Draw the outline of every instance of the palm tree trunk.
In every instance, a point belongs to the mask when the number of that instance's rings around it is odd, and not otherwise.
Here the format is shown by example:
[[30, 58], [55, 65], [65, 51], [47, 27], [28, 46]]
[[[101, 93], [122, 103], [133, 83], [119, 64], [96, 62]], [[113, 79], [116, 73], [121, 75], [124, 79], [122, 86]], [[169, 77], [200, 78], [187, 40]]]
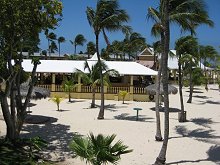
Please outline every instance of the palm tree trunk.
[[69, 102], [71, 102], [71, 91], [70, 90], [68, 91], [69, 97]]
[[[208, 84], [207, 71], [205, 65], [204, 65], [204, 69], [205, 77], [205, 88], [207, 92], [208, 90]], [[206, 59], [205, 58], [204, 63], [205, 64], [206, 63]]]
[[75, 43], [74, 48], [74, 53], [76, 56], [76, 49], [77, 45]]
[[96, 48], [98, 60], [99, 67], [100, 69], [99, 68], [100, 75], [101, 91], [101, 101], [100, 110], [97, 118], [100, 119], [104, 119], [104, 85], [103, 78], [102, 69], [100, 56], [99, 51], [99, 36], [100, 35], [96, 34]]
[[190, 80], [189, 84], [190, 82], [190, 87], [189, 98], [187, 102], [188, 103], [192, 103], [192, 99], [193, 89], [192, 74], [192, 64], [190, 67], [190, 74], [189, 72], [190, 77], [189, 82]]
[[157, 158], [155, 162], [156, 165], [158, 165], [165, 164], [166, 158], [166, 153], [168, 144], [169, 134], [169, 105], [168, 86], [168, 75], [167, 70], [168, 70], [167, 66], [168, 62], [169, 44], [170, 40], [169, 18], [169, 0], [166, 0], [162, 1], [162, 7], [164, 10], [164, 17], [162, 20], [162, 24], [164, 27], [164, 41], [162, 57], [162, 78], [164, 94], [164, 119], [164, 138], [162, 147], [158, 157]]
[[179, 122], [185, 122], [185, 119], [184, 114], [185, 116], [184, 111], [184, 104], [183, 100], [182, 85], [183, 87], [182, 82], [182, 72], [180, 60], [181, 59], [181, 55], [179, 55], [178, 67], [179, 77], [178, 75], [179, 90], [180, 99], [181, 107], [181, 116], [179, 120]]
[[158, 72], [158, 74], [156, 78], [156, 90], [155, 105], [156, 121], [156, 131], [155, 140], [158, 141], [162, 141], [161, 129], [160, 118], [159, 105], [160, 107], [159, 103], [160, 95], [159, 96], [160, 90], [160, 85], [162, 66], [161, 68], [161, 63], [160, 61]]
[[92, 99], [91, 108], [95, 108], [95, 89], [96, 88], [92, 87]]

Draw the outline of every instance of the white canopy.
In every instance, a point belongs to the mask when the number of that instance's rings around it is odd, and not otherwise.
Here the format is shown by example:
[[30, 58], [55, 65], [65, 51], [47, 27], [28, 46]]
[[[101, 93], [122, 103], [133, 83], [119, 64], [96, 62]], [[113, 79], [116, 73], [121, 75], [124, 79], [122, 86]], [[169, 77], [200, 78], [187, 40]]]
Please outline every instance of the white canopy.
[[[41, 64], [39, 66], [38, 64], [37, 71], [39, 73], [72, 73], [77, 69], [84, 71], [84, 65], [85, 61], [65, 60], [40, 60]], [[110, 68], [108, 69], [114, 69], [118, 71], [120, 75], [157, 75], [157, 72], [153, 70], [135, 62], [117, 61], [105, 61], [106, 65]], [[33, 68], [33, 63], [32, 65], [31, 60], [27, 59], [28, 60], [23, 60], [22, 66], [26, 72], [31, 72]], [[88, 61], [89, 66], [95, 65], [96, 61]]]

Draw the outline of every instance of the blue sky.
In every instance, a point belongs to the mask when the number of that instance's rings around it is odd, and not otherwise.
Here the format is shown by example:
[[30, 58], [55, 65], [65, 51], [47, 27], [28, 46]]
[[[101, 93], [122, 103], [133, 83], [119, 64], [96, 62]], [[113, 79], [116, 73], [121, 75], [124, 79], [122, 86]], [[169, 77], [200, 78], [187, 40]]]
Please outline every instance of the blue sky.
[[[73, 54], [74, 50], [73, 46], [70, 44], [69, 40], [73, 40], [77, 34], [83, 34], [87, 40], [95, 42], [95, 37], [91, 27], [89, 25], [86, 15], [85, 11], [87, 6], [95, 8], [97, 0], [63, 0], [63, 7], [64, 5], [63, 14], [63, 20], [59, 24], [58, 28], [54, 31], [58, 36], [64, 36], [67, 41], [61, 45], [61, 53], [66, 53]], [[148, 44], [152, 44], [152, 42], [158, 40], [152, 36], [150, 32], [153, 22], [146, 20], [147, 8], [151, 6], [154, 7], [158, 6], [159, 0], [119, 0], [120, 8], [126, 10], [131, 19], [128, 23], [133, 29], [133, 31], [142, 34], [143, 37], [145, 37]], [[214, 21], [215, 24], [214, 29], [204, 25], [197, 28], [197, 37], [200, 44], [205, 45], [213, 45], [220, 53], [220, 11], [220, 0], [204, 0], [207, 2], [210, 19]], [[174, 48], [174, 44], [176, 39], [187, 34], [181, 34], [178, 26], [173, 25], [171, 28], [171, 49]], [[124, 36], [123, 34], [118, 32], [110, 33], [109, 32], [108, 36], [111, 42], [115, 40], [123, 40]], [[41, 42], [40, 47], [42, 50], [47, 49], [47, 42], [44, 35], [41, 33]], [[102, 36], [100, 36], [100, 46], [104, 47], [106, 46]], [[86, 51], [86, 47], [84, 46], [77, 47], [77, 51]]]

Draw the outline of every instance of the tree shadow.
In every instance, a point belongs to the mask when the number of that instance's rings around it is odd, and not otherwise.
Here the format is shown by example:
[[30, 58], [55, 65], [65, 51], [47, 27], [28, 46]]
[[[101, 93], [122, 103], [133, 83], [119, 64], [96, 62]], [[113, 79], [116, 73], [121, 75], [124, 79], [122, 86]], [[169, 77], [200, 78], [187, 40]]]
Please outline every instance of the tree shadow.
[[193, 97], [204, 99], [208, 99], [212, 97], [203, 96], [195, 95]]
[[[118, 111], [118, 109], [122, 108], [126, 108], [129, 107], [124, 104], [121, 106], [119, 106], [115, 104], [107, 104], [109, 105], [105, 105], [105, 110], [108, 110], [114, 112]], [[96, 105], [96, 106], [100, 108], [100, 105]]]
[[215, 146], [211, 146], [207, 152], [206, 152], [208, 156], [208, 158], [206, 159], [190, 160], [184, 160], [173, 162], [167, 163], [167, 165], [175, 164], [176, 165], [176, 164], [189, 163], [198, 163], [204, 161], [209, 161], [213, 162], [217, 164], [220, 164], [220, 155], [219, 157], [220, 150], [220, 146], [216, 145]]
[[27, 117], [25, 119], [24, 123], [29, 124], [44, 124], [48, 122], [53, 123], [57, 122], [58, 119], [56, 118], [46, 116], [38, 115], [27, 115]]
[[[203, 93], [205, 92], [199, 91], [193, 91], [193, 93]], [[191, 91], [185, 91], [189, 93]]]
[[[180, 135], [182, 135], [182, 137], [186, 137], [193, 138], [196, 140], [201, 141], [207, 143], [213, 144], [217, 144], [220, 145], [220, 141], [219, 140], [220, 136], [216, 136], [214, 135], [215, 131], [216, 130], [210, 130], [212, 129], [207, 130], [201, 129], [189, 130], [184, 126], [176, 126], [176, 132]], [[181, 136], [179, 137], [170, 137], [171, 139], [174, 138], [180, 138]]]
[[215, 123], [217, 122], [213, 122], [211, 118], [195, 118], [190, 121], [197, 125], [200, 125], [207, 128], [211, 128], [212, 127], [208, 126], [214, 123]]
[[118, 120], [127, 120], [131, 121], [144, 122], [155, 122], [153, 121], [148, 121], [153, 119], [155, 118], [148, 117], [144, 117], [144, 115], [139, 115], [139, 117], [137, 121], [136, 118], [137, 120], [136, 116], [129, 116], [129, 114], [127, 113], [123, 113], [121, 114], [113, 117]]
[[67, 104], [70, 103], [68, 104], [80, 102], [85, 102], [87, 100], [73, 100], [69, 101], [71, 102], [67, 101]]
[[216, 104], [216, 105], [220, 104], [220, 101], [217, 101], [207, 100], [205, 101], [199, 101], [200, 103], [199, 102], [200, 105], [209, 104]]
[[80, 136], [75, 132], [69, 132], [70, 128], [70, 126], [69, 125], [57, 124], [53, 124], [52, 122], [48, 122], [43, 125], [35, 125], [31, 124], [25, 125], [24, 126], [22, 130], [23, 132], [21, 135], [22, 138], [29, 138], [38, 136], [48, 142], [48, 146], [47, 147], [43, 152], [44, 158], [47, 160], [59, 161], [65, 159], [65, 157], [72, 157], [72, 153], [69, 148], [69, 144], [71, 140], [72, 140], [74, 136]]
[[[169, 108], [169, 112], [172, 112], [170, 113], [175, 112], [181, 112], [181, 110], [177, 108]], [[164, 112], [164, 107], [160, 107], [159, 110], [159, 112]], [[153, 110], [151, 111], [155, 111], [155, 107], [153, 107], [149, 109]]]

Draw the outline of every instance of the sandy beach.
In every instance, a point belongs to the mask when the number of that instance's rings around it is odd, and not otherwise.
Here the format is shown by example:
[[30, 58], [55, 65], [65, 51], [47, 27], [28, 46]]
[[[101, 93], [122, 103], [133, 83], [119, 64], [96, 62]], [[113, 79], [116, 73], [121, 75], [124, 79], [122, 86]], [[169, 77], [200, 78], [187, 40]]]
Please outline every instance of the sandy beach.
[[[61, 112], [56, 111], [56, 105], [47, 99], [37, 100], [31, 100], [31, 103], [37, 104], [30, 108], [32, 112], [31, 115], [41, 115], [38, 117], [50, 117], [50, 120], [44, 124], [25, 124], [22, 133], [22, 137], [30, 137], [38, 135], [49, 142], [48, 151], [55, 161], [56, 159], [65, 160], [57, 164], [68, 165], [72, 164], [81, 165], [87, 164], [79, 159], [72, 159], [69, 152], [68, 145], [75, 134], [82, 135], [87, 135], [92, 131], [95, 135], [101, 133], [106, 135], [117, 134], [116, 140], [121, 139], [133, 152], [122, 156], [119, 165], [144, 165], [153, 164], [161, 148], [162, 142], [157, 142], [154, 140], [156, 124], [155, 119], [154, 102], [141, 102], [125, 101], [126, 104], [122, 104], [122, 101], [105, 100], [105, 120], [97, 120], [97, 116], [99, 111], [98, 107], [94, 109], [89, 108], [91, 100], [78, 100], [73, 98], [70, 104], [67, 99], [60, 104]], [[220, 93], [216, 85], [209, 85], [209, 91], [205, 91], [204, 87], [197, 87], [193, 96], [193, 102], [187, 105], [188, 93], [188, 88], [184, 88], [184, 98], [185, 108], [187, 115], [188, 122], [182, 123], [178, 123], [178, 112], [180, 108], [179, 94], [175, 95], [170, 95], [170, 137], [167, 154], [167, 164], [179, 164], [188, 165], [192, 164], [205, 165], [211, 165], [220, 164]], [[1, 117], [0, 124], [0, 135], [5, 135], [5, 124]], [[136, 111], [133, 110], [134, 107], [142, 108], [143, 110], [139, 112], [139, 121], [136, 121]], [[163, 130], [164, 112], [161, 113], [162, 134]], [[96, 102], [97, 106], [101, 105], [98, 99]]]

